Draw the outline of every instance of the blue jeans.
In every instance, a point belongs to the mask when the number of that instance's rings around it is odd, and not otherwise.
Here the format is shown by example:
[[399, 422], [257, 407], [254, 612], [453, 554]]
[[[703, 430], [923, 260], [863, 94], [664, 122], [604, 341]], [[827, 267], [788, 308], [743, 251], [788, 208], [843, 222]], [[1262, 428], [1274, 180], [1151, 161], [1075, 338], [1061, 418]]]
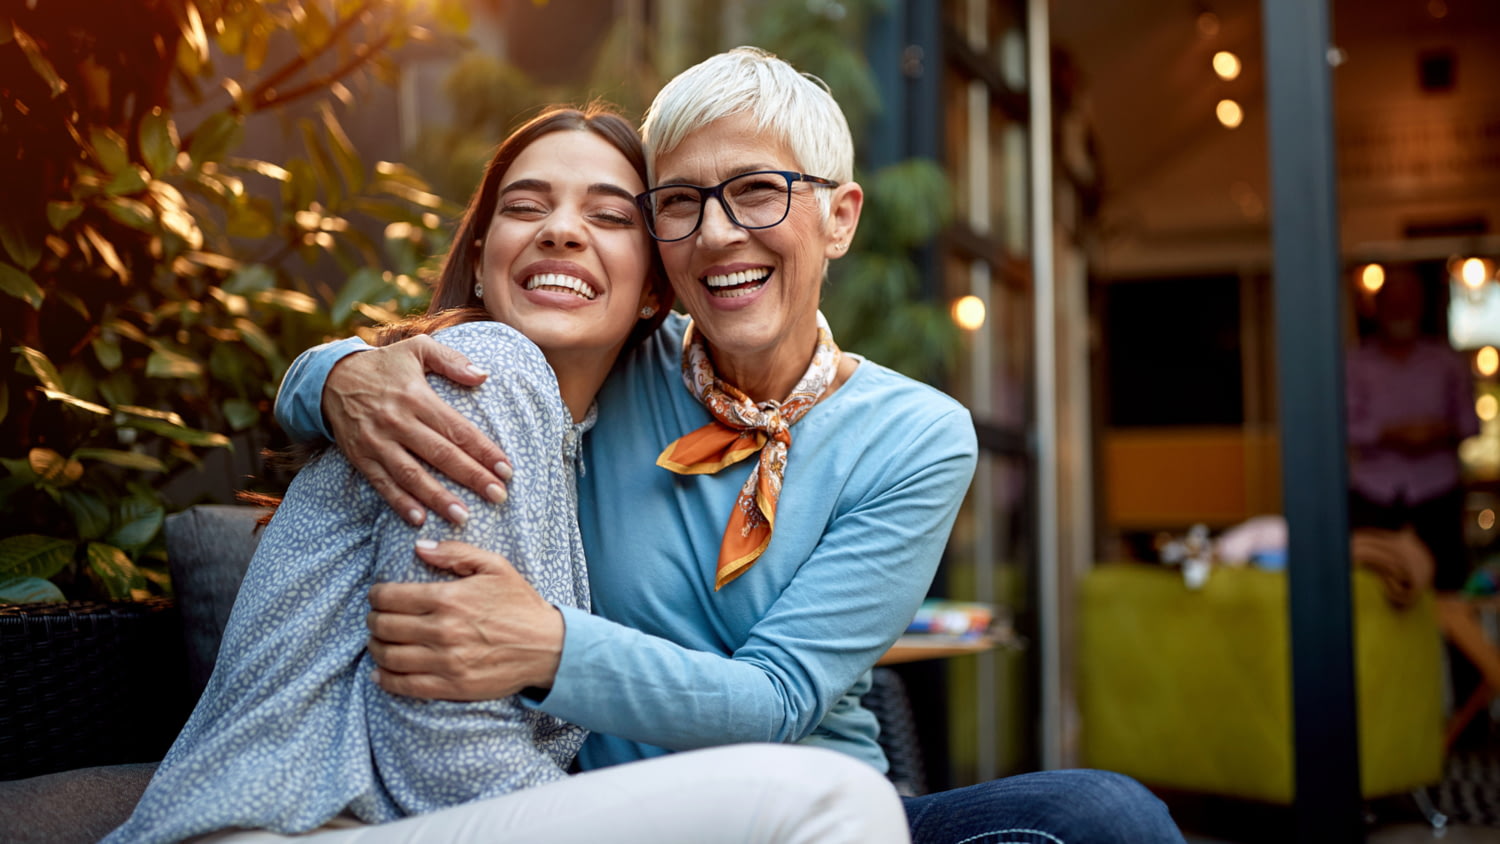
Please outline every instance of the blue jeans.
[[1128, 844], [1182, 843], [1184, 839], [1163, 803], [1135, 780], [1120, 774], [1094, 770], [1059, 770], [1016, 775], [946, 792], [903, 798], [914, 844]]

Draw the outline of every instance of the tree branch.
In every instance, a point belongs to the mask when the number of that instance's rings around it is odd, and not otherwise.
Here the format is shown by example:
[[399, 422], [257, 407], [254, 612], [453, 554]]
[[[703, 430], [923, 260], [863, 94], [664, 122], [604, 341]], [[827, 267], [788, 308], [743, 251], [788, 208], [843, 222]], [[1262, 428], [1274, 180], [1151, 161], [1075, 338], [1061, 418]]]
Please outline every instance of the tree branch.
[[300, 55], [257, 84], [247, 96], [248, 102], [255, 103], [265, 100], [269, 96], [274, 98], [274, 87], [307, 67], [313, 61], [320, 57], [343, 38], [372, 8], [374, 0], [366, 0], [362, 5], [340, 21], [330, 32], [328, 38], [308, 55]]

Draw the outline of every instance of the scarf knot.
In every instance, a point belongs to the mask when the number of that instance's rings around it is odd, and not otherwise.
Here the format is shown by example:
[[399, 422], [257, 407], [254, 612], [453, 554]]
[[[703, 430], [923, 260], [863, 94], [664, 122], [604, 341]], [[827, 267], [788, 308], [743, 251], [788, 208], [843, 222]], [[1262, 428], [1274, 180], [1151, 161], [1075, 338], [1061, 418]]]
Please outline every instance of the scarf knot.
[[712, 422], [671, 442], [658, 458], [657, 465], [679, 474], [711, 474], [755, 455], [756, 459], [730, 513], [716, 568], [715, 591], [745, 572], [769, 545], [791, 441], [790, 429], [826, 392], [836, 376], [841, 355], [822, 314], [817, 314], [818, 339], [808, 368], [786, 400], [755, 403], [738, 388], [719, 379], [701, 336], [690, 323], [684, 336], [682, 369], [685, 385], [713, 416]]

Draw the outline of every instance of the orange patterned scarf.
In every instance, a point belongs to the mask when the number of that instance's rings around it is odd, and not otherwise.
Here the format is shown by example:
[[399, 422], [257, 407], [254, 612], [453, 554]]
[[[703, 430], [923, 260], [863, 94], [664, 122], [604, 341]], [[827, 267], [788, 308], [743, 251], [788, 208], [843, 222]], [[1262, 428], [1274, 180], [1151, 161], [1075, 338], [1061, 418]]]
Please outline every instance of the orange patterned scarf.
[[791, 437], [788, 429], [815, 405], [835, 378], [841, 356], [822, 313], [817, 313], [818, 339], [809, 367], [789, 396], [783, 402], [767, 401], [758, 405], [736, 387], [718, 378], [700, 335], [690, 323], [684, 337], [683, 376], [688, 389], [705, 405], [715, 420], [673, 441], [660, 455], [656, 464], [678, 474], [713, 474], [758, 452], [759, 456], [738, 496], [725, 531], [717, 566], [715, 591], [746, 571], [770, 543]]

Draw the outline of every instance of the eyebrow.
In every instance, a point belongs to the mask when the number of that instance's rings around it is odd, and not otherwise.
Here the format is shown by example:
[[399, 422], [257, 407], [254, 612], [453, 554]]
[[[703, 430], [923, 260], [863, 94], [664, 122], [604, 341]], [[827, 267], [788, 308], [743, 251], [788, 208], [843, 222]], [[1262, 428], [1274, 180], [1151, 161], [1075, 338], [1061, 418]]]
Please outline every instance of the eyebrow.
[[[766, 164], [749, 164], [738, 167], [730, 171], [720, 182], [728, 180], [747, 173], [763, 171], [781, 171], [786, 169], [776, 164], [768, 163]], [[669, 180], [665, 179], [660, 180], [656, 186], [679, 184], [694, 184], [696, 183], [685, 181], [682, 177]]]
[[[548, 181], [537, 179], [521, 179], [508, 184], [501, 188], [500, 195], [514, 191], [531, 191], [544, 193], [552, 191], [552, 184]], [[611, 183], [593, 183], [586, 188], [588, 194], [617, 197], [633, 203], [634, 199], [634, 194], [622, 187]]]

